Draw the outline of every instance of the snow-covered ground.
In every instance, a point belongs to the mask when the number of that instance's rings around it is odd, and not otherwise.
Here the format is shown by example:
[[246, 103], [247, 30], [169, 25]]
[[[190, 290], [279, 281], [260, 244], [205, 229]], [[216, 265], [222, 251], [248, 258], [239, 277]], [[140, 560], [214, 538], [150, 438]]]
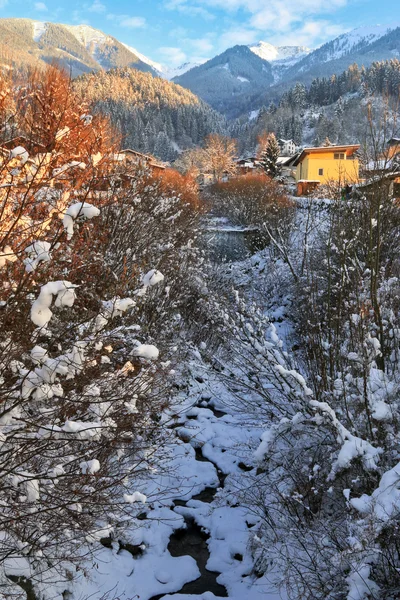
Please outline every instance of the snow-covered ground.
[[[154, 457], [154, 473], [150, 480], [136, 481], [134, 490], [147, 496], [146, 504], [132, 504], [133, 519], [121, 525], [120, 533], [115, 530], [109, 547], [96, 551], [94, 568], [89, 564], [81, 570], [69, 589], [72, 600], [89, 597], [97, 600], [107, 593], [109, 598], [134, 598], [138, 600], [210, 600], [225, 596], [233, 600], [279, 600], [283, 598], [274, 581], [274, 572], [264, 576], [256, 572], [252, 548], [257, 537], [259, 518], [242, 500], [247, 489], [255, 483], [257, 466], [254, 454], [266, 425], [260, 418], [237, 401], [219, 372], [202, 358], [194, 347], [181, 375], [181, 390], [164, 416], [166, 427], [165, 442]], [[247, 286], [254, 275], [264, 273], [268, 263], [268, 253], [262, 253], [234, 265], [224, 265], [225, 274], [237, 287]], [[280, 298], [276, 306], [270, 305], [268, 312], [276, 323], [280, 336], [288, 331], [285, 321], [284, 299]], [[52, 596], [60, 600], [65, 584]], [[202, 557], [196, 555], [203, 543]]]
[[[187, 600], [209, 600], [220, 597], [205, 589], [199, 594], [175, 594], [187, 583], [199, 578], [200, 572], [193, 556], [171, 556], [169, 544], [171, 535], [193, 521], [209, 536], [207, 542], [209, 556], [206, 569], [216, 573], [216, 583], [227, 590], [227, 597], [233, 600], [278, 600], [282, 597], [267, 576], [258, 577], [253, 571], [254, 563], [249, 545], [255, 533], [258, 520], [250, 510], [239, 505], [239, 496], [250, 484], [255, 472], [254, 450], [258, 446], [263, 429], [250, 414], [246, 416], [241, 408], [236, 410], [230, 393], [209, 366], [205, 365], [195, 351], [189, 365], [191, 383], [188, 391], [183, 392], [165, 417], [173, 427], [160, 460], [155, 460], [158, 469], [151, 481], [143, 482], [139, 489], [147, 496], [147, 503], [140, 508], [147, 518], [141, 520], [134, 519], [130, 529], [121, 533], [124, 543], [112, 542], [112, 549], [104, 548], [96, 553], [94, 568], [83, 569], [70, 590], [74, 599], [84, 597], [101, 598], [104, 593], [111, 592], [116, 596], [146, 600], [165, 594], [164, 599]], [[127, 548], [136, 548], [139, 554], [134, 557]]]

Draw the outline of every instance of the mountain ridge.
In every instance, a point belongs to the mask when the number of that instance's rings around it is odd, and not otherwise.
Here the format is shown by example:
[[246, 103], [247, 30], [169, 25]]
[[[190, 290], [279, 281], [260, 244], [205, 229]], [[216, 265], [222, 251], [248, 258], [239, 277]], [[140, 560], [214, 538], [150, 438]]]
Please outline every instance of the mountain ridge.
[[[223, 80], [214, 73], [212, 67], [218, 57], [213, 58], [202, 65], [201, 71], [194, 69], [179, 77], [173, 78], [175, 82], [187, 87], [229, 118], [235, 118], [258, 109], [272, 101], [277, 102], [284, 92], [298, 81], [306, 85], [317, 77], [328, 77], [341, 73], [353, 63], [366, 67], [377, 61], [400, 57], [400, 28], [396, 23], [390, 26], [378, 26], [361, 27], [343, 34], [312, 51], [302, 53], [301, 47], [296, 47], [297, 55], [292, 53], [294, 47], [289, 47], [285, 58], [280, 60], [278, 48], [263, 42], [249, 48], [253, 52], [257, 47], [259, 57], [271, 75], [269, 82], [249, 77], [243, 64], [241, 76], [248, 79], [253, 88], [251, 95], [243, 87], [233, 99]], [[261, 57], [269, 56], [269, 61]], [[232, 49], [218, 56], [221, 57]]]
[[0, 19], [0, 56], [18, 67], [35, 66], [43, 66], [55, 60], [70, 71], [73, 77], [90, 71], [118, 67], [132, 67], [136, 69], [158, 75], [155, 69], [143, 60], [143, 55], [140, 56], [113, 37], [88, 25], [71, 25], [28, 19]]

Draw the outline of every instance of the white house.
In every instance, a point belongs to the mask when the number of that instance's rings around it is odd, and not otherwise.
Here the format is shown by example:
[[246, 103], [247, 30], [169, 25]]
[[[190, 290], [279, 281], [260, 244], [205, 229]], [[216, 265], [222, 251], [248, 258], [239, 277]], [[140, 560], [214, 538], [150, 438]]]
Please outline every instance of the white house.
[[296, 145], [293, 141], [293, 140], [278, 139], [278, 143], [280, 148], [281, 154], [281, 156], [293, 156], [296, 152]]

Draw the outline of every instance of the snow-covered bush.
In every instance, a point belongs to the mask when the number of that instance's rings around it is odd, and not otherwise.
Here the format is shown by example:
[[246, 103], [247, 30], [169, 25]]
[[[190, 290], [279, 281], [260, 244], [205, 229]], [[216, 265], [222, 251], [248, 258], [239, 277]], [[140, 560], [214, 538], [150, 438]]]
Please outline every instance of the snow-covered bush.
[[[292, 328], [290, 335], [283, 335], [269, 317], [265, 298], [261, 294], [256, 304], [240, 298], [236, 291], [214, 304], [213, 316], [220, 339], [217, 357], [224, 368], [221, 374], [238, 402], [264, 422], [265, 430], [255, 455], [259, 467], [253, 485], [243, 493], [243, 498], [261, 517], [260, 525], [254, 532], [253, 550], [258, 574], [271, 570], [282, 575], [282, 582], [291, 598], [361, 600], [376, 598], [394, 599], [398, 597], [400, 563], [397, 536], [400, 514], [398, 506], [400, 483], [398, 426], [399, 418], [398, 400], [400, 377], [399, 344], [400, 319], [399, 294], [400, 208], [389, 196], [387, 186], [379, 182], [348, 202], [336, 201], [321, 207], [319, 220], [315, 220], [315, 207], [300, 207], [297, 221], [304, 234], [303, 239], [291, 237], [281, 255], [292, 284], [280, 293], [291, 296]], [[265, 277], [272, 277], [267, 267]]]
[[113, 163], [112, 132], [102, 117], [87, 118], [87, 108], [75, 98], [68, 77], [51, 66], [39, 80], [35, 74], [24, 89], [15, 90], [17, 110], [11, 119], [18, 135], [26, 137], [24, 153], [11, 150], [0, 157], [0, 204], [3, 216], [0, 227], [0, 381], [1, 399], [0, 424], [1, 457], [0, 462], [0, 585], [7, 597], [18, 596], [20, 578], [33, 582], [65, 577], [67, 566], [112, 533], [116, 523], [133, 516], [144, 497], [135, 487], [136, 476], [147, 470], [157, 444], [160, 412], [167, 405], [172, 381], [162, 320], [156, 320], [147, 304], [155, 305], [155, 298], [169, 298], [173, 304], [174, 268], [183, 274], [186, 254], [190, 254], [192, 214], [179, 197], [159, 194], [159, 188], [133, 166]]

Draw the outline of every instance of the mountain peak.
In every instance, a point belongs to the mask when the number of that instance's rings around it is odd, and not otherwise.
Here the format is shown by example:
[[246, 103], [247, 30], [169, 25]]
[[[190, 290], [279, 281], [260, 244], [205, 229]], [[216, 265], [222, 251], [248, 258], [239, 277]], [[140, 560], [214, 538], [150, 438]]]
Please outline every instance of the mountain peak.
[[115, 67], [130, 67], [157, 75], [156, 68], [151, 61], [123, 44], [114, 37], [86, 24], [70, 25], [29, 19], [12, 18], [8, 19], [0, 19], [0, 51], [2, 47], [15, 65], [28, 64], [34, 66], [43, 65], [53, 60], [68, 69], [75, 76], [94, 70], [109, 69]]
[[291, 61], [293, 64], [311, 52], [312, 50], [304, 46], [280, 46], [278, 47], [264, 41], [260, 41], [255, 45], [249, 45], [250, 50], [264, 60], [271, 62], [275, 62], [279, 61], [286, 62]]

